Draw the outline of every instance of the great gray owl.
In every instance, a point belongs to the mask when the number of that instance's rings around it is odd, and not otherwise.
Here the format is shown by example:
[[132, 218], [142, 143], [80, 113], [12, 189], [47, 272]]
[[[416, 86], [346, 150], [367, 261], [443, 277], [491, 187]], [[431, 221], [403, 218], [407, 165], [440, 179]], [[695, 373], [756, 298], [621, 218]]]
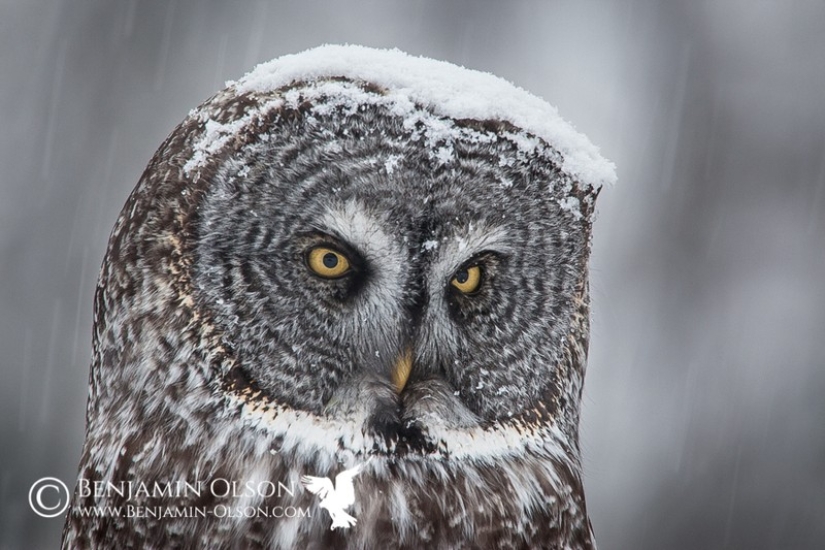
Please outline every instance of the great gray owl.
[[593, 548], [582, 485], [577, 433], [589, 335], [587, 267], [594, 200], [601, 185], [614, 179], [612, 165], [545, 102], [491, 75], [404, 54], [349, 46], [326, 46], [264, 64], [193, 110], [158, 150], [126, 204], [113, 231], [97, 288], [87, 432], [75, 494], [64, 531], [63, 548]]

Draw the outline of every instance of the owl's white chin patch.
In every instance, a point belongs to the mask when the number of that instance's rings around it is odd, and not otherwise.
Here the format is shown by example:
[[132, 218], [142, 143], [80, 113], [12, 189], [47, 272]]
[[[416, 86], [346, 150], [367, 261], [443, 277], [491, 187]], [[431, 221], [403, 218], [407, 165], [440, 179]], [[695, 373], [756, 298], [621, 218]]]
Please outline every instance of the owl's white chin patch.
[[274, 451], [315, 457], [322, 463], [326, 457], [331, 466], [336, 463], [352, 466], [374, 456], [389, 456], [413, 460], [468, 460], [491, 464], [508, 457], [521, 456], [527, 453], [540, 457], [566, 459], [570, 454], [565, 435], [552, 422], [545, 425], [527, 425], [522, 423], [498, 424], [488, 427], [476, 425], [455, 427], [446, 425], [439, 416], [429, 423], [424, 415], [417, 418], [423, 426], [421, 435], [426, 444], [411, 450], [403, 441], [388, 442], [369, 433], [363, 420], [344, 421], [286, 407], [269, 402], [248, 400], [239, 395], [229, 393], [227, 397], [229, 411], [239, 411], [246, 426], [265, 432], [273, 441]]

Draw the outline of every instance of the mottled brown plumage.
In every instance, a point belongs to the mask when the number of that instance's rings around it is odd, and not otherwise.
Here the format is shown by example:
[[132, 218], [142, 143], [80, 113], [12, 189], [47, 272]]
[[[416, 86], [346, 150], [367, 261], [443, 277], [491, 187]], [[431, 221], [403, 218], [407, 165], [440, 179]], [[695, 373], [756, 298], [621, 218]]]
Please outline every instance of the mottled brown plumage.
[[[598, 188], [563, 169], [565, 157], [556, 147], [506, 119], [450, 118], [417, 97], [411, 102], [385, 82], [313, 73], [269, 90], [249, 90], [237, 82], [193, 111], [158, 150], [123, 210], [111, 237], [96, 296], [94, 346], [86, 436], [77, 491], [65, 525], [65, 548], [594, 548], [582, 486], [577, 433], [589, 334], [587, 272], [592, 213]], [[180, 494], [85, 494], [83, 479], [113, 484], [229, 480], [279, 483], [288, 490], [276, 495], [233, 496], [210, 490]], [[305, 475], [330, 477], [356, 465], [362, 468], [355, 480], [354, 526], [330, 530], [330, 516], [298, 481]], [[207, 517], [87, 517], [81, 510], [99, 506], [212, 511]], [[242, 508], [306, 510], [305, 517], [218, 517], [214, 510]], [[318, 249], [351, 267], [341, 276], [329, 277], [307, 257]], [[470, 267], [482, 274], [470, 292], [451, 281], [466, 281]], [[397, 375], [406, 356], [409, 377]]]

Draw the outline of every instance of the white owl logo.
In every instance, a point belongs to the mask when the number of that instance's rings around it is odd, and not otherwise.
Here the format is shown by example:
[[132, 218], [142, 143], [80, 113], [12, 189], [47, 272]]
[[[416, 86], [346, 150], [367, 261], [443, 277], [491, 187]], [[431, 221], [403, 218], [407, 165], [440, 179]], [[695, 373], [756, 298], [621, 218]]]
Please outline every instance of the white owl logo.
[[332, 520], [331, 531], [338, 527], [349, 528], [356, 523], [357, 519], [344, 511], [356, 502], [353, 483], [353, 478], [361, 472], [362, 464], [338, 473], [335, 477], [335, 487], [330, 479], [326, 477], [302, 476], [301, 482], [309, 491], [319, 496], [321, 500], [319, 506], [327, 510]]

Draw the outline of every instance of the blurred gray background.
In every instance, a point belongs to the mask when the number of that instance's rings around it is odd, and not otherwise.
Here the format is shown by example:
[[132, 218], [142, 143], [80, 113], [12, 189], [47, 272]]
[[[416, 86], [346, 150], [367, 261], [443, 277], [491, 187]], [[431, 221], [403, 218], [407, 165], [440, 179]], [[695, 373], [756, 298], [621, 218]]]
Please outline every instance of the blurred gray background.
[[821, 1], [557, 2], [404, 1], [198, 2], [0, 0], [0, 499], [0, 548], [57, 548], [62, 521], [38, 518], [27, 506], [27, 488], [41, 476], [73, 480], [81, 448], [90, 350], [93, 289], [109, 232], [127, 196], [157, 146], [192, 107], [259, 62], [324, 43], [352, 43], [397, 48], [498, 74], [550, 101], [617, 164], [620, 182], [600, 195], [592, 262], [593, 330], [582, 425], [585, 477], [592, 520], [602, 549], [825, 548], [825, 3]]

